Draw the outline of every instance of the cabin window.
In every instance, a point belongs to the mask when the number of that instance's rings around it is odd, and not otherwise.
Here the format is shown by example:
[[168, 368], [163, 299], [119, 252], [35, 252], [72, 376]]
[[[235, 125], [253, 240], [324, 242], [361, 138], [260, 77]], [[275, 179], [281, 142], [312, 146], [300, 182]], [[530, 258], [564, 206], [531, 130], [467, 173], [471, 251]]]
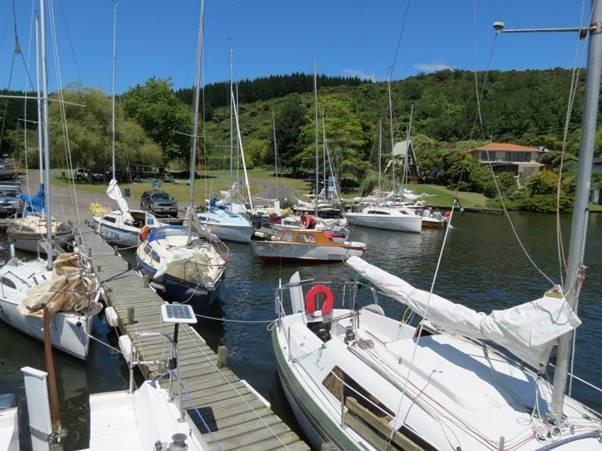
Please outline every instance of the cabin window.
[[9, 288], [15, 289], [17, 288], [14, 282], [8, 278], [3, 276], [0, 282], [3, 285]]
[[160, 262], [160, 258], [158, 254], [154, 251], [152, 251], [151, 254], [151, 259], [155, 262], [159, 263]]
[[110, 223], [114, 223], [116, 222], [116, 218], [110, 216], [106, 216], [102, 219], [105, 221]]
[[144, 253], [148, 255], [151, 254], [152, 250], [151, 246], [147, 243], [144, 248]]
[[309, 234], [308, 234], [303, 233], [298, 235], [297, 241], [301, 243], [305, 243], [314, 244], [316, 243], [316, 241], [315, 237]]
[[394, 417], [393, 411], [391, 411], [342, 370], [336, 365], [331, 372], [326, 377], [323, 381], [323, 385], [339, 400], [347, 398], [348, 396], [352, 397], [362, 406], [367, 409], [379, 418], [388, 417]]
[[390, 215], [390, 213], [388, 212], [376, 210], [372, 210], [367, 213], [369, 214], [386, 215]]
[[207, 218], [203, 216], [198, 216], [199, 221], [207, 221]]
[[291, 232], [284, 232], [281, 237], [281, 241], [291, 242], [293, 239], [293, 233]]

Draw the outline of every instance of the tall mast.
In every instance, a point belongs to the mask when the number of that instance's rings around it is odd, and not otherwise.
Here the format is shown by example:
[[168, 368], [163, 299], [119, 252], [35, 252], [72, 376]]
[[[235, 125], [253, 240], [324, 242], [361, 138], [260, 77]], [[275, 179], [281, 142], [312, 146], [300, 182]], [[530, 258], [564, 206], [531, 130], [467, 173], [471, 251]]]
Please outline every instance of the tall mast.
[[[274, 159], [275, 177], [278, 178], [278, 155], [277, 140], [276, 135], [275, 114], [274, 109], [272, 109], [272, 119], [273, 135]], [[277, 200], [279, 197], [279, 185], [277, 182]]]
[[394, 138], [393, 115], [393, 110], [392, 99], [391, 84], [392, 68], [388, 78], [388, 92], [389, 114], [390, 130], [392, 167], [392, 192], [395, 197], [396, 187], [395, 161], [394, 150]]
[[381, 182], [382, 164], [382, 119], [379, 119], [379, 129], [378, 160], [378, 181], [379, 197], [381, 196], [382, 190]]
[[[585, 268], [583, 264], [589, 209], [589, 199], [598, 109], [602, 63], [602, 31], [600, 27], [602, 20], [602, 2], [594, 0], [589, 31], [589, 44], [587, 70], [586, 74], [584, 107], [578, 168], [576, 183], [574, 208], [572, 218], [570, 244], [566, 277], [564, 290], [568, 303], [575, 312], [578, 307], [580, 286], [585, 274]], [[551, 419], [557, 424], [562, 423], [564, 397], [567, 384], [573, 334], [570, 332], [560, 337], [557, 358], [557, 364], [555, 372], [552, 398]]]
[[406, 146], [404, 158], [404, 162], [403, 173], [401, 183], [401, 188], [403, 189], [407, 183], [408, 175], [408, 170], [409, 156], [411, 137], [411, 131], [413, 115], [413, 103], [411, 106], [411, 110], [406, 135]]
[[43, 167], [44, 169], [43, 156], [43, 133], [42, 128], [43, 124], [41, 106], [42, 102], [41, 98], [40, 75], [40, 53], [39, 30], [40, 25], [38, 15], [35, 18], [35, 32], [36, 54], [36, 84], [37, 106], [37, 115], [38, 119], [37, 124], [38, 149], [40, 184], [44, 184], [44, 174]]
[[113, 11], [113, 31], [112, 54], [112, 125], [111, 123], [112, 131], [112, 179], [116, 179], [116, 172], [115, 129], [115, 81], [116, 59], [116, 30], [117, 8], [119, 2], [115, 1]]
[[191, 214], [192, 214], [194, 206], [194, 189], [196, 169], [196, 164], [198, 140], [199, 119], [200, 99], [201, 69], [202, 65], [202, 57], [203, 43], [204, 27], [205, 5], [204, 0], [201, 0], [197, 46], [197, 56], [195, 78], [194, 116], [194, 121], [192, 135], [192, 137], [190, 171], [190, 182], [189, 180], [190, 190], [189, 195]]
[[234, 147], [233, 114], [233, 47], [230, 42], [229, 51], [229, 84], [230, 106], [230, 166], [230, 186], [231, 188], [234, 182], [233, 175], [233, 167]]
[[43, 117], [43, 135], [44, 165], [45, 169], [44, 173], [45, 187], [45, 203], [47, 230], [47, 269], [51, 270], [53, 266], [52, 229], [51, 195], [50, 184], [50, 168], [48, 118], [48, 93], [47, 70], [46, 37], [45, 14], [45, 0], [39, 0], [40, 14], [40, 40], [41, 62], [42, 109]]
[[319, 135], [318, 112], [319, 107], [318, 104], [317, 82], [316, 63], [314, 58], [313, 65], [313, 73], [314, 93], [315, 113], [314, 117], [315, 129], [315, 182], [314, 211], [317, 217], [318, 213], [318, 205], [319, 183]]
[[246, 188], [247, 193], [251, 210], [253, 214], [255, 213], [250, 187], [246, 165], [244, 150], [240, 128], [239, 118], [238, 105], [234, 108], [235, 118], [235, 122], [237, 134], [238, 141], [238, 146], [240, 150], [240, 156], [242, 161]]

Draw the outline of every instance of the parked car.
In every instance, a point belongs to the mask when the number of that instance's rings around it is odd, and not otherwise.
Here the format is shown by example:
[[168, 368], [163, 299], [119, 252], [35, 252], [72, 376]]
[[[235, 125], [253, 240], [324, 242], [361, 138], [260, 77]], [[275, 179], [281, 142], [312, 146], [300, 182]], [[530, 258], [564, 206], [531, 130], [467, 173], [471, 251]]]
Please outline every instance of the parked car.
[[8, 217], [16, 215], [21, 212], [22, 204], [20, 196], [21, 191], [19, 185], [15, 184], [0, 184], [0, 217]]
[[85, 168], [77, 168], [75, 175], [75, 179], [79, 181], [93, 182], [98, 181], [104, 181], [104, 175], [98, 172], [94, 172], [89, 169]]
[[158, 190], [148, 190], [143, 193], [140, 202], [141, 209], [150, 211], [157, 216], [170, 216], [177, 217], [178, 210], [177, 201], [169, 194], [164, 191]]

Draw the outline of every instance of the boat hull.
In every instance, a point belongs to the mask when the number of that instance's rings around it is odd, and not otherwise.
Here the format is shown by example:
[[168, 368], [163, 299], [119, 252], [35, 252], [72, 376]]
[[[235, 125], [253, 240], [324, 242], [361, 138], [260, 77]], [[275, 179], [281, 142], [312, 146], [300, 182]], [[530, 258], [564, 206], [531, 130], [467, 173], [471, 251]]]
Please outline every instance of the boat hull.
[[219, 288], [223, 281], [223, 276], [218, 280], [213, 290], [206, 289], [205, 287], [200, 287], [196, 284], [173, 276], [166, 273], [155, 279], [154, 276], [156, 269], [151, 266], [144, 263], [141, 259], [137, 257], [138, 263], [143, 272], [147, 274], [150, 278], [150, 286], [164, 299], [169, 302], [186, 303], [190, 304], [197, 313], [203, 313], [208, 311], [211, 305], [216, 298]]
[[[14, 245], [15, 249], [32, 253], [47, 254], [44, 246], [46, 241], [46, 237], [35, 233], [25, 233], [13, 231], [9, 229], [7, 233], [10, 243]], [[73, 240], [73, 231], [57, 232], [53, 236], [53, 241], [62, 248], [66, 248], [68, 243]]]
[[246, 244], [250, 243], [255, 229], [252, 225], [248, 226], [235, 226], [224, 224], [220, 224], [204, 223], [209, 227], [210, 231], [220, 238], [220, 240]]
[[116, 226], [110, 225], [100, 220], [98, 222], [98, 230], [100, 235], [109, 243], [127, 247], [133, 247], [139, 245], [139, 231], [130, 227], [130, 231]]
[[445, 220], [440, 220], [432, 218], [423, 218], [422, 221], [422, 229], [442, 229], [446, 227], [447, 223]]
[[347, 213], [345, 217], [350, 225], [360, 226], [385, 230], [405, 232], [416, 233], [420, 233], [422, 226], [422, 218], [418, 216], [414, 217], [388, 217], [384, 215], [371, 215], [360, 213]]
[[[89, 336], [92, 332], [93, 318], [82, 315], [61, 313], [57, 313], [51, 317], [51, 328], [52, 344], [55, 348], [80, 359], [86, 359], [89, 347]], [[40, 341], [44, 341], [43, 322], [43, 318], [29, 315], [23, 315], [18, 309], [16, 303], [0, 298], [0, 319], [7, 324], [24, 333]]]
[[269, 241], [254, 241], [252, 245], [256, 255], [262, 259], [268, 261], [293, 261], [328, 262], [341, 262], [346, 260], [352, 256], [362, 256], [364, 247], [307, 245], [303, 244]]

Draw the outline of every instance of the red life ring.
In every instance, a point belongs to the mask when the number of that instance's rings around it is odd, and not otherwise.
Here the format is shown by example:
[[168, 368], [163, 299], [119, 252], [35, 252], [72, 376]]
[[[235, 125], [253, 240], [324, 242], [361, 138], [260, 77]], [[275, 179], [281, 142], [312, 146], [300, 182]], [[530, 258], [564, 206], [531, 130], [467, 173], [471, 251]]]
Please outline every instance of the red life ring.
[[140, 230], [139, 234], [140, 242], [142, 242], [146, 241], [151, 229], [149, 226], [146, 225]]
[[318, 294], [322, 294], [325, 296], [325, 300], [322, 305], [321, 310], [322, 316], [325, 316], [331, 314], [333, 310], [334, 297], [332, 292], [330, 288], [323, 284], [317, 284], [310, 289], [307, 293], [305, 297], [305, 301], [306, 311], [307, 314], [313, 314], [316, 309], [315, 303], [315, 299]]

